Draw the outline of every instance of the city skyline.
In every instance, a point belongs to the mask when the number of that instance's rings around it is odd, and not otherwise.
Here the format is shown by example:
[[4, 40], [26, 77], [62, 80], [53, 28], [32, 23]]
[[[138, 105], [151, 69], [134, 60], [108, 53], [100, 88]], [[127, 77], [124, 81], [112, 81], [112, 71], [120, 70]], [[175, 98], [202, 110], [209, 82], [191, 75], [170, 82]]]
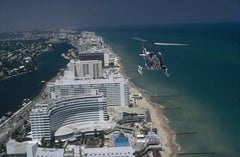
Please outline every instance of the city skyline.
[[0, 1], [0, 18], [1, 22], [0, 27], [0, 32], [28, 30], [40, 30], [54, 28], [68, 28], [91, 27], [118, 26], [150, 25], [173, 24], [205, 23], [240, 22], [240, 2], [237, 0], [227, 0], [193, 1], [189, 0], [177, 1], [156, 0], [146, 1], [139, 1], [135, 0], [129, 1], [124, 0], [120, 1], [102, 0], [104, 1], [88, 0], [89, 1], [83, 0], [79, 1], [75, 0], [69, 1], [58, 1], [54, 0], [50, 1], [42, 0], [44, 1], [34, 1], [24, 0], [20, 1], [12, 0], [9, 1], [5, 0]]

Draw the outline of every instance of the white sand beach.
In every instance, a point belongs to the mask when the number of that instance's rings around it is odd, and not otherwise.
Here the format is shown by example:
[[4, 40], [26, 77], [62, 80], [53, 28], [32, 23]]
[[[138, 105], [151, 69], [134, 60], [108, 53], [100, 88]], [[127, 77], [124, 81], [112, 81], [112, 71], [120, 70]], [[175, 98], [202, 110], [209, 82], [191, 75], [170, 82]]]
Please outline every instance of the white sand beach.
[[[136, 100], [136, 104], [138, 108], [149, 110], [151, 117], [151, 119], [153, 123], [153, 127], [156, 127], [158, 131], [157, 132], [161, 143], [165, 151], [162, 151], [161, 154], [162, 157], [172, 157], [176, 156], [178, 150], [178, 146], [175, 142], [175, 135], [173, 131], [170, 128], [168, 124], [168, 119], [163, 115], [161, 106], [160, 104], [156, 104], [151, 101], [150, 100], [141, 90], [130, 82], [129, 85], [130, 93], [141, 93], [142, 97], [142, 99], [140, 100]], [[124, 68], [122, 64], [121, 63], [121, 59], [116, 53], [111, 50], [110, 50], [112, 54], [116, 57], [120, 66], [119, 72], [120, 72], [123, 77], [127, 78], [126, 74], [124, 72]]]

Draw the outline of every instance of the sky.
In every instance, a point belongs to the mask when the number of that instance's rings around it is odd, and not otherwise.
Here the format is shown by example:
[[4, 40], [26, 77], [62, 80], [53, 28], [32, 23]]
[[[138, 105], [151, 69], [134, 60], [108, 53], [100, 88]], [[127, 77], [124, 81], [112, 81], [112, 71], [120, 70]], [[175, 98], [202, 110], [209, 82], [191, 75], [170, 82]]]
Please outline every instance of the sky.
[[77, 28], [82, 27], [117, 26], [123, 26], [167, 24], [177, 24], [200, 23], [213, 23], [236, 22], [240, 22], [240, 0], [0, 0], [0, 32], [10, 31], [31, 30], [41, 30], [53, 28]]

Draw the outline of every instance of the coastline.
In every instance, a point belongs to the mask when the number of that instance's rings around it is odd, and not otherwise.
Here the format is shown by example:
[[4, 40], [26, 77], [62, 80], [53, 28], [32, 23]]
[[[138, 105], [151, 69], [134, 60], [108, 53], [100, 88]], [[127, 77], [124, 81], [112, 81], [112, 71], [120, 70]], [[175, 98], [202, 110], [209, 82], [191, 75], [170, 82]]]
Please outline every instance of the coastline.
[[[130, 93], [141, 93], [142, 97], [142, 100], [136, 100], [137, 102], [137, 106], [136, 107], [143, 109], [149, 110], [153, 124], [153, 126], [157, 128], [157, 133], [159, 137], [161, 143], [164, 149], [165, 150], [161, 152], [161, 156], [164, 157], [175, 157], [178, 152], [179, 152], [180, 146], [176, 143], [175, 138], [176, 140], [176, 134], [171, 129], [168, 124], [169, 120], [164, 116], [162, 112], [163, 106], [162, 106], [151, 101], [149, 96], [148, 96], [139, 88], [129, 81], [129, 89]], [[118, 54], [114, 52], [110, 46], [108, 44], [108, 48], [110, 52], [113, 56], [117, 58], [117, 63], [119, 66], [119, 72], [121, 76], [127, 79], [128, 78], [124, 70], [124, 66], [122, 65], [121, 58]], [[44, 84], [41, 90], [37, 96], [33, 99], [33, 103], [41, 100], [45, 92], [45, 85], [47, 84]], [[55, 80], [59, 77], [59, 73], [53, 77], [49, 80], [46, 82], [49, 82]], [[66, 59], [63, 55], [62, 57]]]
[[145, 95], [144, 94], [140, 89], [130, 82], [130, 92], [133, 93], [141, 93], [142, 95], [142, 100], [136, 100], [137, 102], [136, 104], [138, 108], [146, 109], [149, 110], [151, 117], [152, 123], [153, 121], [153, 126], [157, 128], [157, 133], [161, 143], [164, 149], [165, 150], [161, 152], [162, 157], [175, 157], [178, 151], [178, 146], [175, 142], [175, 134], [170, 128], [168, 124], [169, 123], [168, 119], [164, 116], [162, 112], [162, 108], [160, 105], [153, 102]]
[[[159, 104], [153, 103], [150, 99], [146, 94], [142, 92], [142, 90], [129, 81], [129, 89], [130, 93], [141, 93], [142, 97], [142, 99], [140, 100], [136, 100], [136, 107], [144, 109], [149, 110], [153, 124], [157, 129], [157, 133], [159, 137], [161, 143], [164, 149], [165, 150], [161, 152], [161, 156], [164, 157], [175, 157], [179, 150], [180, 146], [176, 143], [175, 138], [176, 140], [176, 134], [171, 129], [168, 124], [169, 120], [163, 115], [162, 110], [163, 107]], [[117, 60], [119, 67], [120, 67], [119, 72], [124, 78], [128, 78], [124, 70], [124, 66], [123, 66], [121, 61], [121, 57], [116, 54], [109, 45], [109, 49], [112, 54], [117, 58]]]
[[[164, 105], [156, 109], [163, 113], [170, 128], [176, 133], [176, 141], [180, 146], [177, 153], [188, 152], [195, 150], [203, 150], [216, 152], [217, 156], [233, 156], [237, 154], [239, 150], [237, 138], [239, 131], [238, 121], [238, 106], [235, 106], [238, 102], [237, 96], [239, 89], [237, 85], [239, 76], [237, 66], [235, 65], [237, 49], [234, 36], [228, 35], [237, 32], [234, 30], [230, 32], [224, 27], [216, 31], [211, 31], [213, 27], [204, 26], [200, 26], [210, 34], [204, 34], [196, 28], [189, 25], [182, 27], [175, 27], [171, 29], [159, 27], [153, 31], [149, 28], [143, 27], [141, 31], [127, 27], [121, 33], [121, 29], [114, 29], [114, 31], [98, 31], [104, 36], [106, 35], [106, 43], [111, 45], [115, 52], [120, 56], [123, 67], [129, 79], [129, 88], [132, 83], [137, 89], [142, 92], [142, 96], [148, 97], [150, 102], [156, 103], [152, 105]], [[160, 73], [153, 74], [148, 70], [149, 75], [144, 74], [142, 79], [138, 74], [136, 66], [142, 63], [142, 59], [137, 57], [134, 51], [138, 52], [139, 47], [131, 41], [125, 40], [130, 36], [131, 38], [134, 34], [149, 39], [179, 39], [179, 34], [182, 34], [181, 42], [192, 43], [190, 47], [177, 50], [173, 49], [173, 53], [169, 54], [170, 58], [177, 58], [171, 64], [174, 76], [169, 79], [163, 78]], [[1, 106], [3, 106], [2, 115], [10, 111], [13, 113], [18, 110], [24, 98], [34, 98], [40, 93], [40, 89], [32, 95], [31, 88], [37, 89], [43, 85], [39, 86], [39, 82], [42, 80], [48, 81], [57, 74], [50, 75], [49, 79], [41, 79], [32, 85], [34, 78], [31, 73], [29, 73], [0, 82], [2, 87]], [[203, 61], [208, 61], [202, 66], [193, 68], [186, 65], [190, 64], [197, 64]], [[197, 134], [191, 135], [180, 134], [186, 132], [190, 132], [198, 130]], [[21, 97], [19, 103], [8, 103], [17, 101], [18, 96], [26, 95], [27, 92], [27, 96]], [[37, 60], [45, 64], [45, 59], [50, 57], [43, 57], [43, 59]], [[56, 57], [52, 56], [52, 63], [57, 63]], [[48, 68], [44, 68], [43, 76], [49, 70]], [[7, 94], [9, 89], [13, 89], [13, 94]], [[181, 62], [187, 58], [189, 59], [189, 63]], [[194, 55], [188, 55], [190, 51], [195, 51]], [[210, 76], [213, 69], [217, 72]], [[205, 71], [201, 71], [204, 67], [209, 67]], [[192, 73], [197, 74], [192, 77], [188, 75]], [[198, 80], [205, 74], [204, 80]], [[19, 84], [23, 84], [25, 88], [20, 88]], [[208, 87], [202, 86], [206, 84], [213, 85]], [[29, 82], [26, 76], [31, 76]], [[11, 88], [16, 83], [17, 88]], [[42, 70], [40, 65], [37, 71]], [[221, 75], [225, 71], [227, 75]], [[224, 95], [224, 91], [230, 91]], [[199, 55], [200, 50], [204, 52]], [[219, 52], [215, 56], [215, 51]], [[226, 56], [226, 51], [230, 54]], [[223, 68], [219, 71], [219, 66]], [[38, 74], [37, 78], [42, 78]], [[227, 126], [232, 126], [227, 130]], [[223, 37], [218, 39], [214, 37]], [[51, 68], [52, 64], [47, 66]], [[23, 77], [27, 79], [18, 79]], [[221, 80], [217, 79], [221, 76]], [[160, 87], [164, 87], [164, 91]], [[21, 89], [20, 93], [17, 89]], [[231, 69], [230, 71], [224, 68]], [[174, 53], [176, 51], [181, 53]], [[216, 90], [216, 88], [223, 90]], [[218, 99], [220, 97], [225, 99]], [[174, 141], [174, 134], [172, 138]], [[16, 81], [21, 80], [22, 82]]]
[[[16, 74], [9, 76], [8, 76], [4, 78], [0, 79], [0, 83], [1, 82], [8, 79], [19, 76], [29, 73], [30, 71], [25, 71], [27, 72], [24, 72]], [[35, 68], [34, 70], [36, 70]], [[31, 71], [31, 72], [32, 72], [33, 71]]]
[[[176, 143], [175, 142], [175, 135], [168, 125], [168, 119], [164, 116], [162, 112], [162, 108], [160, 104], [157, 104], [151, 101], [149, 97], [145, 94], [144, 94], [140, 88], [136, 87], [133, 83], [129, 81], [129, 87], [130, 93], [141, 93], [142, 95], [142, 100], [137, 100], [137, 107], [140, 108], [149, 110], [153, 124], [157, 129], [157, 133], [159, 137], [160, 141], [162, 145], [165, 150], [161, 152], [161, 156], [164, 157], [175, 157], [178, 151], [178, 147]], [[119, 67], [119, 73], [123, 76], [121, 77], [127, 78], [127, 76], [124, 70], [124, 66], [122, 65], [120, 56], [117, 55], [112, 49], [109, 44], [108, 49], [109, 47], [110, 53], [116, 57]], [[33, 98], [32, 103], [40, 101], [45, 97], [45, 83], [41, 88], [40, 92]], [[58, 78], [59, 76], [58, 74], [54, 76], [49, 80], [46, 82], [52, 81]], [[18, 109], [21, 110], [22, 108]]]

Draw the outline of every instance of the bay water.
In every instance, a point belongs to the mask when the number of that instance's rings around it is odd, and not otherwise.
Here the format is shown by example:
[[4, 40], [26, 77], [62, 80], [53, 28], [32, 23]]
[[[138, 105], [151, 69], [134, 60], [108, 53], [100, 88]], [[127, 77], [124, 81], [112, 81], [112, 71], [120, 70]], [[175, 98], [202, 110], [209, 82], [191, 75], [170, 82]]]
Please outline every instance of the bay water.
[[45, 81], [49, 80], [54, 77], [58, 73], [61, 68], [65, 68], [65, 67], [68, 62], [69, 61], [65, 59], [60, 55], [63, 53], [68, 52], [66, 51], [72, 47], [68, 44], [66, 43], [62, 43], [54, 46], [55, 50], [48, 52], [41, 52], [37, 58], [37, 70], [34, 71], [29, 73], [24, 74], [4, 80], [0, 81], [0, 106], [1, 108], [0, 113], [0, 117], [2, 116], [9, 111], [14, 112], [18, 109], [22, 107], [22, 101], [27, 98], [33, 99], [33, 98], [37, 96], [40, 91], [42, 87], [42, 85], [41, 81]]
[[[188, 157], [193, 156], [234, 157], [239, 156], [240, 152], [240, 89], [240, 24], [195, 24], [193, 25], [147, 26], [137, 27], [128, 27], [92, 28], [86, 29], [94, 31], [104, 39], [120, 57], [126, 73], [132, 83], [143, 90], [146, 95], [150, 96], [152, 101], [165, 107], [162, 112], [169, 120], [171, 129], [177, 133], [187, 133], [177, 135], [176, 141], [181, 147], [181, 151], [189, 153], [206, 152], [211, 154], [187, 155]], [[64, 43], [56, 46], [55, 50], [51, 52], [41, 53], [37, 59], [38, 67], [36, 71], [8, 79], [0, 82], [0, 116], [9, 111], [15, 111], [21, 107], [21, 103], [24, 98], [34, 98], [39, 92], [41, 88], [41, 81], [50, 79], [58, 73], [60, 68], [64, 68], [68, 62], [60, 55], [69, 49], [70, 45]], [[160, 51], [163, 55], [165, 64], [168, 66], [171, 76], [167, 77], [160, 71], [150, 71], [144, 70], [143, 76], [138, 74], [137, 69], [138, 65], [144, 66], [144, 61], [139, 55], [141, 52], [141, 43], [130, 38], [139, 37], [147, 40], [151, 42], [161, 42], [182, 43], [189, 44], [189, 46], [160, 46], [156, 47], [156, 51]], [[144, 44], [151, 51], [151, 45]]]

